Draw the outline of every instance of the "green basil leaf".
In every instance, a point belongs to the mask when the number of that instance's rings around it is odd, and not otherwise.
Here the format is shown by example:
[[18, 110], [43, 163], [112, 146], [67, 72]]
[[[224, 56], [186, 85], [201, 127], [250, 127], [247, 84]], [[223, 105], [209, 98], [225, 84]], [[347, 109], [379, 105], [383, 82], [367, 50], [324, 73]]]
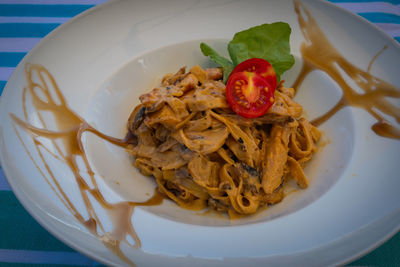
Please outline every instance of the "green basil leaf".
[[219, 65], [223, 68], [223, 81], [225, 84], [227, 80], [234, 67], [234, 66], [231, 61], [219, 55], [216, 51], [206, 44], [201, 42], [200, 47], [202, 52], [205, 56], [209, 56], [212, 61]]
[[276, 74], [279, 81], [282, 74], [287, 70], [291, 68], [294, 63], [294, 58], [290, 53], [290, 42], [291, 27], [286, 23], [280, 22], [269, 24], [264, 24], [236, 33], [231, 41], [228, 45], [228, 50], [233, 63], [235, 66], [244, 61], [251, 58], [263, 58], [270, 62]]

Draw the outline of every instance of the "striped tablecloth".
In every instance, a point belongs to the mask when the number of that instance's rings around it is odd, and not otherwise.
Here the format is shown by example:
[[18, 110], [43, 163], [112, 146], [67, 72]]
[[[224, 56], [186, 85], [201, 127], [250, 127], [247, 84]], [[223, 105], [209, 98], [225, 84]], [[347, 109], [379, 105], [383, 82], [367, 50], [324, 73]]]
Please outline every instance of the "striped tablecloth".
[[[45, 36], [54, 29], [74, 16], [107, 0], [0, 0], [0, 94], [14, 69], [23, 57]], [[10, 189], [0, 167], [0, 266], [84, 266], [101, 265], [73, 250], [56, 239], [40, 226], [24, 209], [19, 203]], [[359, 15], [373, 23], [382, 29], [395, 39], [400, 42], [400, 0], [375, 1], [371, 0], [330, 0], [334, 3]], [[400, 232], [377, 249], [350, 265], [367, 266], [400, 266]]]

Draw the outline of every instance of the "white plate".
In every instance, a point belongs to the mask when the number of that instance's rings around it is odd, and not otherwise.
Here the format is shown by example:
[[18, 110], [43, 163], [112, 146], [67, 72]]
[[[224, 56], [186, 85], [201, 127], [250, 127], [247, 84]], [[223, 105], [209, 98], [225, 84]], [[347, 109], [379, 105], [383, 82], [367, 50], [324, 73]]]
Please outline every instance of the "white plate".
[[[75, 219], [44, 179], [39, 169], [48, 174], [32, 142], [32, 138], [18, 126], [19, 139], [13, 126], [10, 112], [23, 119], [22, 91], [27, 84], [24, 69], [26, 63], [40, 64], [46, 67], [54, 77], [69, 106], [89, 123], [106, 134], [123, 138], [126, 121], [140, 94], [152, 88], [166, 72], [175, 72], [180, 66], [207, 65], [211, 63], [200, 53], [199, 42], [205, 41], [222, 52], [234, 33], [258, 24], [285, 21], [292, 27], [291, 48], [296, 58], [296, 65], [283, 76], [287, 85], [293, 83], [301, 68], [300, 44], [304, 41], [292, 1], [171, 1], [151, 0], [146, 1], [113, 1], [94, 8], [63, 25], [48, 36], [24, 58], [10, 79], [1, 98], [0, 111], [1, 163], [10, 185], [20, 201], [38, 222], [62, 241], [81, 252], [105, 264], [116, 265], [126, 264]], [[161, 206], [137, 207], [132, 217], [133, 225], [142, 243], [141, 249], [132, 248], [125, 243], [121, 245], [122, 251], [131, 261], [140, 266], [157, 266], [252, 265], [297, 265], [320, 266], [341, 264], [357, 258], [377, 246], [397, 232], [400, 224], [399, 163], [400, 141], [376, 136], [370, 129], [375, 120], [364, 110], [346, 107], [321, 127], [327, 144], [307, 166], [306, 171], [311, 181], [310, 188], [292, 193], [281, 203], [251, 217], [232, 221], [220, 216], [204, 215], [198, 212], [184, 210], [167, 200]], [[387, 49], [378, 57], [371, 70], [372, 74], [399, 87], [398, 63], [400, 59], [400, 46], [389, 37], [360, 18], [330, 4], [314, 0], [305, 0], [305, 5], [334, 46], [353, 64], [365, 70], [373, 57], [387, 44]], [[144, 201], [152, 194], [154, 186], [152, 179], [140, 175], [132, 165], [125, 151], [89, 134], [84, 137], [84, 145], [102, 194], [111, 202], [125, 200]], [[295, 99], [305, 107], [307, 117], [314, 118], [332, 107], [341, 96], [341, 91], [335, 82], [320, 70], [307, 77]], [[87, 216], [75, 179], [65, 166], [45, 151], [44, 158], [78, 211]], [[33, 126], [42, 127], [35, 112], [28, 107], [28, 120]], [[104, 209], [95, 207], [107, 231], [111, 224]], [[55, 127], [49, 119], [48, 126]], [[52, 145], [43, 141], [52, 150]]]

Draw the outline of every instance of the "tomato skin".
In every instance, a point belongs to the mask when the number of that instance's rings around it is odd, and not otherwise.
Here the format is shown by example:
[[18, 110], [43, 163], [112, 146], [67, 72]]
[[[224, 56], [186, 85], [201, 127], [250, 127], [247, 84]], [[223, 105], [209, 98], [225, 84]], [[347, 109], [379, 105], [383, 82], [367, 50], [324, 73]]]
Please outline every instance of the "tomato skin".
[[248, 118], [255, 118], [264, 115], [274, 102], [274, 92], [273, 88], [265, 78], [258, 74], [253, 72], [248, 72], [238, 72], [231, 74], [227, 82], [226, 89], [226, 98], [233, 111], [239, 115]]
[[274, 70], [272, 66], [267, 60], [260, 58], [251, 58], [240, 63], [235, 67], [231, 73], [231, 75], [237, 72], [241, 72], [245, 71], [250, 72], [254, 72], [260, 75], [266, 79], [270, 84], [274, 91], [276, 89], [277, 85], [277, 78]]

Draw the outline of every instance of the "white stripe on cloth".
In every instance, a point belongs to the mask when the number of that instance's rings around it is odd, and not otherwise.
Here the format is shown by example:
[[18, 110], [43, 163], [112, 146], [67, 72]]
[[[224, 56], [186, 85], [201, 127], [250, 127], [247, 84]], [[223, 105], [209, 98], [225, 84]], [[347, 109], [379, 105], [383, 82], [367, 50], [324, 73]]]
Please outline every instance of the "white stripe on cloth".
[[11, 75], [15, 68], [13, 67], [0, 67], [0, 80], [5, 81], [7, 81]]
[[0, 52], [28, 52], [40, 42], [41, 38], [0, 38]]
[[0, 0], [0, 4], [59, 4], [63, 5], [61, 4], [86, 5], [95, 5], [107, 2], [107, 0]]
[[391, 14], [400, 15], [400, 5], [394, 5], [390, 3], [384, 2], [365, 2], [363, 3], [359, 2], [355, 3], [351, 3], [347, 2], [349, 3], [334, 3], [334, 4], [344, 8], [355, 13], [364, 13], [379, 12]]
[[384, 31], [388, 34], [393, 37], [400, 37], [400, 24], [384, 23], [375, 23], [375, 25], [382, 29]]
[[72, 18], [68, 17], [14, 17], [0, 16], [0, 23], [60, 23], [60, 24], [65, 22], [70, 19]]
[[93, 266], [98, 265], [96, 262], [76, 252], [37, 251], [23, 250], [0, 249], [0, 262], [7, 263], [14, 263], [45, 264], [57, 264], [72, 265], [89, 266]]
[[7, 182], [2, 170], [0, 168], [0, 191], [10, 191], [11, 189]]

